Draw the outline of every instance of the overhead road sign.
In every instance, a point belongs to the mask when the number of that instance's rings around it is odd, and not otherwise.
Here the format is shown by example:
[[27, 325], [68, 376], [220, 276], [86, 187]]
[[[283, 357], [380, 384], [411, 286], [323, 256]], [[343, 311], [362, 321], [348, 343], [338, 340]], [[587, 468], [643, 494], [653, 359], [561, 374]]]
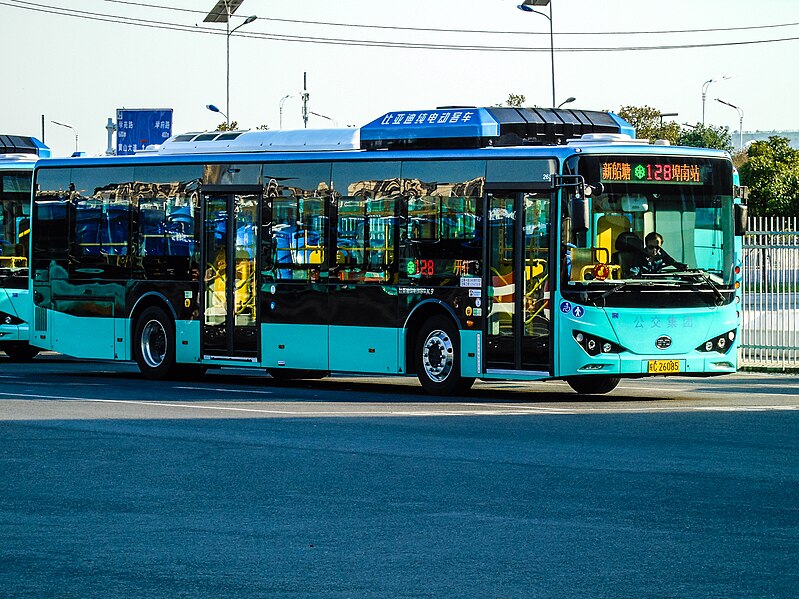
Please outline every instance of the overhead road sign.
[[156, 145], [162, 143], [171, 137], [173, 109], [117, 109], [117, 134], [116, 155], [131, 155], [140, 150], [144, 150], [149, 145]]

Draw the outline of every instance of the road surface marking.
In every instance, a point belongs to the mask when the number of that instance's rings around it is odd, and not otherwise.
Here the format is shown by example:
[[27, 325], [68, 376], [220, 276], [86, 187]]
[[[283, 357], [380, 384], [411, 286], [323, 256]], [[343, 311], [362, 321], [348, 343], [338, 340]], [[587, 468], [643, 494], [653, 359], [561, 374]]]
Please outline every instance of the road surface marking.
[[242, 390], [223, 388], [195, 387], [182, 386], [178, 387], [174, 387], [174, 389], [181, 390], [212, 391], [216, 392], [233, 393], [244, 393], [259, 394], [270, 395], [275, 393], [273, 391], [253, 390]]

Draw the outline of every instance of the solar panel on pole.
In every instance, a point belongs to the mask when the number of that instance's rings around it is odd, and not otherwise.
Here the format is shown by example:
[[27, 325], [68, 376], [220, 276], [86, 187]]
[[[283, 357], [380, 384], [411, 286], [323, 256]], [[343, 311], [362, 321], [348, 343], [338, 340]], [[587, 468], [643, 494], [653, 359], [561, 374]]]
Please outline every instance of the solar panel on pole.
[[237, 9], [241, 6], [243, 0], [218, 0], [215, 6], [211, 10], [205, 18], [203, 22], [216, 22], [223, 23], [228, 22], [228, 16], [234, 14]]

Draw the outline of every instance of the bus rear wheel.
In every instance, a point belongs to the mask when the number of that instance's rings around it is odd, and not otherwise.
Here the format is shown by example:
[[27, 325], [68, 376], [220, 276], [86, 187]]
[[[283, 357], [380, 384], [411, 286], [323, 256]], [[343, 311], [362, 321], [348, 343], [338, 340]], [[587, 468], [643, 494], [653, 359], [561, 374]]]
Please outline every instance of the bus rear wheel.
[[460, 341], [458, 331], [451, 319], [438, 315], [428, 319], [421, 328], [417, 337], [414, 354], [417, 375], [424, 390], [429, 394], [445, 396], [468, 391], [474, 383], [474, 378], [465, 378], [461, 376]]
[[596, 395], [605, 394], [613, 391], [620, 382], [620, 378], [604, 376], [586, 375], [588, 376], [572, 377], [566, 378], [566, 381], [575, 392], [581, 395]]
[[142, 375], [147, 379], [156, 380], [164, 380], [170, 377], [175, 369], [175, 338], [174, 325], [171, 318], [161, 307], [151, 306], [143, 311], [136, 323], [133, 346], [134, 357]]

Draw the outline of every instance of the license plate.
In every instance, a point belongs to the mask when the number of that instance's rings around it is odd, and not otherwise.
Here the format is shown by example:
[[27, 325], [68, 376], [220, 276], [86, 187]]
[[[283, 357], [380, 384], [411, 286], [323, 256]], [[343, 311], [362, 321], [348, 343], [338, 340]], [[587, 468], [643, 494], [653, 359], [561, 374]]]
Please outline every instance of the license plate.
[[651, 374], [661, 374], [680, 373], [680, 360], [648, 360], [648, 368], [647, 372]]

